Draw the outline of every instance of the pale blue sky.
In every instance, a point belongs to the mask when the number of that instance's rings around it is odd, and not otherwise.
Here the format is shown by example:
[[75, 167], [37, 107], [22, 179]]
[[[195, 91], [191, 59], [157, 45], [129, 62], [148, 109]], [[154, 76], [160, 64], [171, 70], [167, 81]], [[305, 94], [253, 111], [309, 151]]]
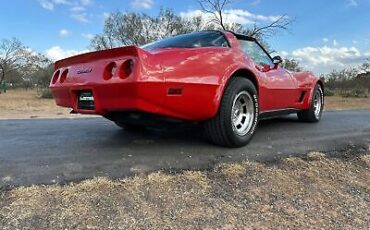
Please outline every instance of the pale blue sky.
[[[268, 40], [272, 47], [285, 57], [293, 57], [300, 60], [305, 67], [313, 70], [317, 73], [327, 72], [334, 68], [340, 68], [359, 64], [370, 55], [370, 0], [278, 0], [238, 0], [227, 9], [234, 14], [230, 15], [230, 20], [244, 23], [248, 27], [252, 21], [256, 21], [263, 24], [268, 22], [269, 18], [285, 14], [296, 20], [288, 33], [279, 34]], [[104, 15], [110, 12], [121, 11], [127, 12], [131, 11], [142, 12], [152, 15], [157, 15], [160, 7], [173, 8], [177, 14], [195, 14], [199, 8], [196, 0], [81, 0], [11, 0], [3, 4], [0, 16], [1, 25], [0, 38], [18, 37], [24, 44], [39, 52], [44, 53], [50, 57], [56, 59], [87, 50], [91, 35], [102, 32]]]

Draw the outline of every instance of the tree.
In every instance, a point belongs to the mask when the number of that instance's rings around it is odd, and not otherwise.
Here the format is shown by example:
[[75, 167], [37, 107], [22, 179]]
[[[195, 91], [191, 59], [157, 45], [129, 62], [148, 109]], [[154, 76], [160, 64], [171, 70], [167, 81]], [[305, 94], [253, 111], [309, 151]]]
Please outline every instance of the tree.
[[364, 87], [365, 85], [359, 81], [357, 77], [358, 75], [358, 69], [356, 68], [347, 68], [349, 69], [338, 70], [340, 71], [334, 70], [330, 72], [330, 73], [325, 76], [326, 80], [326, 87], [332, 90], [339, 90], [342, 95], [346, 94], [351, 91], [355, 89], [360, 89]]
[[260, 38], [267, 38], [273, 36], [280, 31], [287, 31], [290, 25], [292, 24], [293, 20], [288, 17], [289, 16], [283, 15], [282, 15], [275, 20], [268, 24], [267, 25], [259, 26], [255, 23], [252, 28], [248, 28], [243, 32], [246, 34], [253, 37]]
[[225, 22], [225, 8], [233, 2], [233, 0], [198, 0], [201, 8], [204, 12], [211, 15], [211, 18], [198, 16], [190, 18], [185, 18], [175, 14], [172, 9], [161, 9], [158, 16], [151, 16], [141, 13], [124, 13], [120, 12], [114, 13], [108, 16], [105, 21], [103, 33], [96, 35], [91, 41], [90, 48], [96, 50], [108, 49], [121, 46], [133, 45], [140, 46], [163, 38], [180, 34], [203, 30], [217, 29], [230, 30], [252, 36], [258, 39], [264, 45], [266, 49], [270, 50], [265, 40], [267, 38], [282, 30], [287, 30], [292, 21], [285, 14], [269, 24], [261, 26], [255, 24], [252, 28], [248, 28], [238, 23]]
[[265, 49], [271, 53], [275, 52], [269, 45], [266, 41], [266, 39], [272, 36], [281, 31], [286, 31], [292, 23], [294, 19], [290, 19], [287, 15], [283, 15], [277, 18], [277, 19], [266, 25], [259, 25], [255, 22], [252, 27], [245, 27], [243, 24], [226, 22], [225, 19], [227, 14], [225, 9], [236, 0], [197, 0], [203, 12], [211, 15], [212, 16], [209, 22], [212, 26], [218, 29], [228, 30], [247, 35], [255, 38], [263, 45]]
[[48, 65], [42, 68], [40, 68], [35, 72], [33, 73], [32, 78], [33, 85], [35, 85], [37, 86], [38, 96], [41, 98], [52, 98], [52, 95], [50, 89], [49, 90], [50, 79], [53, 74], [54, 70], [54, 67], [52, 63], [49, 63]]
[[203, 12], [213, 15], [213, 17], [210, 21], [220, 26], [223, 30], [227, 30], [229, 29], [224, 20], [224, 13], [225, 7], [231, 3], [233, 1], [229, 0], [198, 0], [198, 2]]
[[20, 63], [24, 61], [24, 53], [23, 51], [25, 48], [19, 40], [15, 38], [13, 38], [9, 40], [7, 39], [3, 39], [0, 44], [0, 85], [10, 73], [15, 71], [19, 68], [20, 64]]
[[54, 67], [52, 63], [51, 63], [46, 66], [42, 68], [37, 69], [32, 75], [32, 81], [33, 85], [37, 85], [38, 88], [48, 88], [48, 87], [50, 83], [50, 79], [53, 74], [54, 70]]
[[370, 73], [370, 57], [366, 59], [365, 63], [363, 63], [360, 67], [360, 71], [363, 71], [361, 72], [368, 74], [366, 73]]
[[325, 84], [326, 88], [339, 94], [346, 97], [367, 97], [370, 93], [370, 58], [368, 58], [363, 64], [356, 68], [348, 68], [340, 70], [334, 70], [329, 73], [324, 75], [325, 79]]
[[5, 80], [6, 80], [14, 85], [20, 85], [28, 81], [28, 85], [32, 85], [32, 74], [40, 69], [45, 67], [48, 63], [52, 62], [44, 56], [40, 54], [34, 52], [30, 49], [25, 46], [16, 38], [10, 39], [3, 39], [0, 44], [0, 84]]
[[280, 16], [275, 20], [268, 24], [260, 26], [255, 23], [251, 28], [247, 28], [241, 24], [235, 23], [226, 23], [225, 20], [226, 13], [225, 12], [225, 8], [233, 2], [232, 0], [197, 0], [203, 12], [207, 13], [213, 16], [211, 19], [211, 23], [215, 24], [221, 29], [226, 30], [230, 30], [250, 36], [254, 37], [262, 41], [263, 40], [274, 35], [280, 31], [286, 31], [289, 27], [293, 21], [293, 20], [285, 15]]
[[294, 59], [287, 59], [285, 60], [284, 61], [284, 68], [291, 71], [295, 72], [299, 72], [303, 70], [303, 69], [300, 65], [298, 61]]
[[119, 12], [109, 15], [105, 21], [104, 29], [103, 33], [95, 36], [92, 40], [90, 45], [92, 49], [99, 50], [112, 48], [120, 46], [135, 45], [140, 46], [166, 37], [189, 32], [203, 30], [205, 24], [201, 17], [197, 17], [186, 19], [177, 15], [170, 9], [161, 9], [159, 15], [155, 17], [140, 13], [125, 13]]

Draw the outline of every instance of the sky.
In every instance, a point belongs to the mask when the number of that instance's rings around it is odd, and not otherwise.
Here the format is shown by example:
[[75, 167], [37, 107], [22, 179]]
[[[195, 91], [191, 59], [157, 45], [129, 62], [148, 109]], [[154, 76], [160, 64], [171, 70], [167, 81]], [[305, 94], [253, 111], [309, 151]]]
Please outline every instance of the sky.
[[[227, 21], [240, 23], [247, 27], [256, 23], [260, 25], [267, 24], [281, 15], [285, 15], [294, 20], [288, 32], [278, 33], [267, 41], [276, 52], [284, 58], [295, 58], [307, 69], [313, 71], [317, 74], [326, 73], [334, 69], [341, 69], [362, 64], [370, 54], [370, 0], [278, 0], [236, 0], [226, 9]], [[179, 15], [188, 16], [201, 14], [197, 0], [58, 0], [13, 0], [3, 2], [0, 17], [0, 39], [16, 37], [32, 49], [56, 60], [83, 52], [88, 52], [89, 41], [93, 35], [102, 32], [105, 17], [113, 12], [140, 12], [156, 16], [161, 8], [171, 8]]]

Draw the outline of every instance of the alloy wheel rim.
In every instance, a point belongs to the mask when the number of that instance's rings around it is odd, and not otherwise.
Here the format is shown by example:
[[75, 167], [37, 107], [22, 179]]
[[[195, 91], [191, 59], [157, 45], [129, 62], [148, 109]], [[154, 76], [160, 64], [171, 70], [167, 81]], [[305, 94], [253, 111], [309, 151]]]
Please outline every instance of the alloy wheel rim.
[[319, 119], [322, 107], [322, 92], [320, 87], [315, 93], [314, 98], [314, 113], [316, 118]]
[[251, 95], [246, 91], [243, 91], [236, 95], [236, 96], [233, 102], [231, 113], [231, 117], [232, 125], [233, 130], [237, 135], [242, 136], [246, 135], [250, 130], [252, 127], [255, 114], [255, 112], [254, 103]]

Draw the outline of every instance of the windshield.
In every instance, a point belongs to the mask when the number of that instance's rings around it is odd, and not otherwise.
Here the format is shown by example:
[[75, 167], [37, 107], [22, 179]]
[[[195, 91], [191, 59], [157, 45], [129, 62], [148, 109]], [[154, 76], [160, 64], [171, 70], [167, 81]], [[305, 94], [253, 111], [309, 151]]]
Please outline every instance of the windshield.
[[188, 48], [211, 47], [229, 47], [228, 43], [224, 36], [221, 32], [217, 31], [205, 31], [201, 32], [197, 32], [186, 34], [179, 35], [158, 41], [140, 47], [146, 50], [150, 50], [160, 48]]

